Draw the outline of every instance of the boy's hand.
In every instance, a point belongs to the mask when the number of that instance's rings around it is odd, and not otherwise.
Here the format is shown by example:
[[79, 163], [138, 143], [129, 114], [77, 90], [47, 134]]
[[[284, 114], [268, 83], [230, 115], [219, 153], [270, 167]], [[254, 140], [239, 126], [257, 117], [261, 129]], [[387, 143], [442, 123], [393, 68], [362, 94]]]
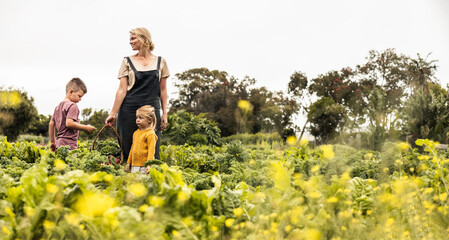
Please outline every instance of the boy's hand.
[[126, 165], [125, 168], [125, 172], [130, 172], [130, 168], [131, 164], [130, 163]]
[[56, 150], [56, 144], [55, 143], [51, 143], [50, 147], [51, 151], [55, 152]]
[[95, 130], [95, 127], [94, 127], [90, 125], [86, 125], [86, 131], [90, 133], [91, 132]]

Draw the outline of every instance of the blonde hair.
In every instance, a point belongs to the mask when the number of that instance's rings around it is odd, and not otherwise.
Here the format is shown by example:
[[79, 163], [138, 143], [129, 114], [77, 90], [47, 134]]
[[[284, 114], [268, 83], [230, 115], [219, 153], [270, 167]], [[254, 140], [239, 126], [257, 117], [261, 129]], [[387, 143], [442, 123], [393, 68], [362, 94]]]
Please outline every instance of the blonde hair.
[[154, 44], [152, 41], [151, 35], [149, 31], [145, 28], [141, 27], [142, 28], [136, 28], [131, 30], [130, 33], [136, 35], [138, 39], [142, 42], [141, 48], [140, 51], [149, 49], [147, 50], [153, 51], [154, 49]]
[[150, 120], [150, 124], [149, 128], [154, 129], [155, 129], [156, 125], [156, 116], [154, 107], [153, 107], [150, 105], [145, 105], [136, 110], [137, 115], [139, 115], [145, 118]]
[[72, 88], [74, 91], [75, 92], [79, 92], [77, 91], [82, 90], [84, 94], [87, 93], [87, 88], [84, 82], [79, 78], [73, 78], [67, 83], [66, 88], [66, 93], [70, 91]]

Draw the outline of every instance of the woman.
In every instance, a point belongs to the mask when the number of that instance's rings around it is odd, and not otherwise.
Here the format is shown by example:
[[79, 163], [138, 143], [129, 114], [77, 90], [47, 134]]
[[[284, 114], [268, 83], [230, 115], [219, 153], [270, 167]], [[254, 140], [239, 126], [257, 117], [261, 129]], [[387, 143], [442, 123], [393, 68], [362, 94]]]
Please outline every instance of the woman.
[[[138, 129], [135, 121], [136, 117], [136, 110], [145, 105], [151, 105], [156, 109], [157, 125], [155, 130], [158, 137], [155, 152], [155, 159], [160, 159], [159, 153], [161, 130], [165, 129], [167, 125], [167, 93], [166, 82], [170, 74], [165, 59], [157, 56], [152, 53], [154, 46], [149, 31], [145, 28], [137, 28], [130, 31], [130, 44], [133, 50], [138, 52], [134, 55], [124, 58], [120, 68], [118, 77], [120, 82], [112, 109], [108, 117], [105, 122], [106, 125], [111, 127], [117, 119], [117, 130], [123, 142], [123, 150], [124, 158], [122, 162], [127, 162], [128, 157], [132, 143], [132, 135], [134, 131]], [[162, 117], [160, 112], [162, 107]]]

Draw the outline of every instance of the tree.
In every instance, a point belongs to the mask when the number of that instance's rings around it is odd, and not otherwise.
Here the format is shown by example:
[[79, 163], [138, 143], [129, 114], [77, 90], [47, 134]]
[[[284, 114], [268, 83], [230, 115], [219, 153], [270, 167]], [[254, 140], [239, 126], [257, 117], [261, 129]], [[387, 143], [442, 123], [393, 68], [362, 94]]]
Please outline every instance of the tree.
[[[407, 91], [410, 81], [410, 76], [408, 71], [410, 58], [396, 53], [394, 49], [388, 49], [382, 52], [374, 51], [370, 51], [365, 64], [357, 66], [357, 77], [366, 89], [362, 92], [366, 101], [368, 106], [370, 100], [376, 99], [381, 100], [375, 104], [383, 104], [380, 106], [370, 107], [371, 110], [375, 109], [376, 114], [368, 113], [368, 117], [372, 123], [382, 123], [381, 127], [384, 129], [381, 131], [394, 136], [395, 127], [398, 120], [398, 114], [402, 108], [402, 102], [407, 96]], [[383, 118], [381, 119], [373, 119], [375, 118]]]
[[27, 131], [32, 121], [37, 115], [37, 110], [34, 105], [34, 99], [28, 96], [27, 92], [22, 90], [12, 89], [4, 90], [0, 88], [0, 133], [6, 135], [9, 141], [15, 141], [21, 132], [22, 133]]
[[33, 117], [31, 123], [27, 132], [30, 134], [35, 135], [48, 136], [48, 132], [49, 124], [50, 121], [52, 116], [50, 115], [44, 116], [46, 115], [40, 114], [38, 115]]
[[340, 127], [345, 117], [345, 107], [337, 103], [331, 98], [323, 97], [312, 104], [310, 107], [308, 115], [308, 120], [310, 123], [310, 132], [316, 139], [318, 144], [324, 144], [331, 140], [335, 137], [337, 133], [336, 129]]
[[404, 128], [407, 135], [409, 136], [412, 143], [419, 138], [427, 138], [436, 141], [447, 143], [448, 138], [447, 133], [449, 129], [449, 99], [447, 94], [447, 90], [443, 89], [439, 84], [427, 83], [426, 91], [424, 88], [417, 89], [413, 95], [404, 104], [404, 116], [405, 124]]
[[[170, 101], [171, 105], [170, 112], [175, 112], [180, 110], [184, 110], [196, 114], [205, 113], [207, 117], [217, 122], [223, 136], [227, 136], [239, 133], [256, 133], [262, 131], [284, 131], [291, 128], [291, 118], [296, 109], [296, 103], [289, 101], [292, 100], [279, 93], [275, 93], [268, 91], [265, 87], [257, 88], [250, 87], [255, 84], [255, 79], [251, 78], [247, 76], [242, 79], [238, 79], [228, 75], [226, 72], [204, 68], [192, 69], [176, 75], [175, 86], [179, 88], [178, 97]], [[272, 101], [275, 95], [282, 101], [276, 102]], [[242, 105], [249, 106], [248, 109], [240, 107]], [[272, 115], [268, 113], [277, 113]]]
[[[288, 92], [297, 105], [298, 111], [300, 111], [304, 114], [307, 114], [309, 110], [309, 106], [311, 105], [311, 98], [310, 94], [306, 91], [308, 86], [308, 80], [306, 75], [302, 72], [296, 71], [290, 76], [290, 80], [288, 84]], [[302, 139], [305, 130], [308, 123], [308, 118], [301, 129], [301, 133], [298, 139]]]

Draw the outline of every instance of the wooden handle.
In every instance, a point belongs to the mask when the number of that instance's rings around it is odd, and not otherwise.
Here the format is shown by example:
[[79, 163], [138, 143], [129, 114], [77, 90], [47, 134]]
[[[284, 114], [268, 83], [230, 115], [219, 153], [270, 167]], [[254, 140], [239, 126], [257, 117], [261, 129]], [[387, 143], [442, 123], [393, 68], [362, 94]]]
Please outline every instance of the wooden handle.
[[[121, 151], [121, 158], [119, 164], [123, 164], [122, 163], [124, 159], [124, 155], [123, 151], [122, 140], [120, 136], [114, 127], [111, 126], [110, 128], [112, 128], [116, 134], [118, 138], [119, 142], [119, 144]], [[94, 148], [96, 141], [100, 134], [107, 126], [108, 125], [104, 125], [101, 129], [97, 134], [96, 137], [95, 137], [91, 147], [91, 150], [94, 150]]]

